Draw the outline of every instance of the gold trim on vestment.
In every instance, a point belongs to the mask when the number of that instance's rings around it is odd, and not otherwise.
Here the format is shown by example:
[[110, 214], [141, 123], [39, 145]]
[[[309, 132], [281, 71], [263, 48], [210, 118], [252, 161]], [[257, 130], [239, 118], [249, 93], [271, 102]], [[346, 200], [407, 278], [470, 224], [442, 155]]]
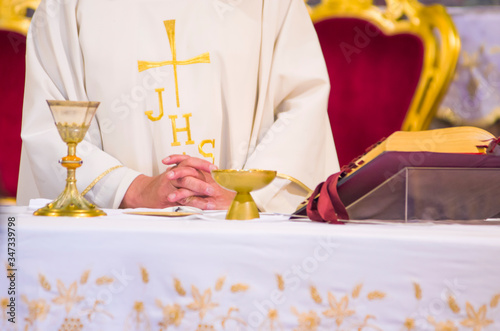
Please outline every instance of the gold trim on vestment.
[[83, 196], [87, 194], [102, 178], [111, 172], [119, 168], [123, 167], [123, 165], [118, 165], [108, 169], [101, 174], [83, 191], [81, 195]]
[[297, 179], [291, 176], [285, 174], [277, 173], [276, 176], [278, 178], [285, 179], [290, 181], [296, 184], [306, 191], [308, 195], [312, 193], [313, 191], [306, 185]]

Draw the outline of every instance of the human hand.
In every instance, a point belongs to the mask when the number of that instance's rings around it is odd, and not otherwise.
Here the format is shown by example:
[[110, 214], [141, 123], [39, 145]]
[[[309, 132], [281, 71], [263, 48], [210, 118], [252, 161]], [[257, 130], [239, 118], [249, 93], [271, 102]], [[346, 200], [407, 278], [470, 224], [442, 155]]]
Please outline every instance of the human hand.
[[124, 197], [120, 206], [122, 208], [134, 208], [138, 207], [157, 208], [163, 208], [180, 205], [191, 206], [203, 209], [227, 209], [230, 205], [236, 193], [224, 189], [217, 184], [213, 179], [210, 173], [211, 170], [217, 169], [217, 167], [207, 161], [198, 158], [185, 155], [172, 155], [161, 161], [167, 165], [173, 165], [160, 175], [152, 177], [141, 175], [134, 180], [128, 189]]
[[167, 165], [176, 165], [166, 170], [166, 177], [171, 180], [171, 184], [178, 189], [168, 195], [168, 200], [182, 205], [195, 207], [203, 209], [228, 209], [236, 193], [223, 188], [215, 182], [211, 175], [211, 171], [218, 168], [208, 161], [198, 158], [185, 155], [172, 155], [161, 161]]

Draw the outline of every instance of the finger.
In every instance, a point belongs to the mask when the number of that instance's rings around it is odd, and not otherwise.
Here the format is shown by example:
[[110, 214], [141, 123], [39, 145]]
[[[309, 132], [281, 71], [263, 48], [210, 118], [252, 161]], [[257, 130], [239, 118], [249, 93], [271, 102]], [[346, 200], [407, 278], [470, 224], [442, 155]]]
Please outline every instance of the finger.
[[169, 194], [167, 198], [168, 198], [168, 202], [184, 204], [181, 202], [186, 202], [186, 198], [187, 199], [191, 197], [194, 197], [195, 193], [192, 191], [186, 189], [180, 188]]
[[209, 173], [213, 170], [219, 169], [216, 166], [208, 161], [195, 157], [191, 157], [181, 162], [180, 166], [189, 166], [199, 170], [202, 171]]
[[173, 154], [163, 159], [162, 162], [163, 164], [168, 165], [177, 164], [185, 160], [190, 158], [190, 156], [188, 155], [177, 154]]
[[189, 190], [193, 192], [197, 195], [201, 195], [212, 196], [215, 194], [215, 188], [210, 185], [203, 180], [189, 176], [183, 177], [179, 179], [173, 180], [172, 183], [175, 187], [182, 188]]
[[174, 168], [169, 168], [171, 169], [166, 171], [166, 177], [170, 180], [180, 179], [180, 178], [189, 176], [200, 179], [204, 180], [206, 178], [199, 171], [191, 167], [176, 167]]
[[180, 204], [197, 208], [204, 210], [212, 210], [216, 209], [216, 206], [215, 201], [213, 198], [209, 198], [196, 196], [191, 196], [191, 197], [184, 199], [186, 200], [181, 200]]

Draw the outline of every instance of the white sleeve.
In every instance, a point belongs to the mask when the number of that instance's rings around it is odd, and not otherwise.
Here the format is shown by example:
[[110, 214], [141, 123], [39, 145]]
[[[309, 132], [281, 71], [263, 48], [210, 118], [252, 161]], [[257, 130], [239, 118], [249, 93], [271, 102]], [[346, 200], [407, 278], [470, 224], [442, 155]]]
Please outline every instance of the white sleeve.
[[[58, 1], [43, 0], [38, 7], [31, 23], [27, 41], [25, 98], [24, 97], [22, 130], [23, 148], [23, 156], [20, 176], [33, 176], [34, 183], [24, 183], [19, 186], [18, 199], [25, 203], [30, 199], [40, 197], [54, 199], [65, 188], [66, 171], [57, 161], [67, 154], [67, 148], [59, 136], [46, 100], [60, 100], [89, 101], [86, 92], [84, 69], [84, 60], [79, 46], [78, 23], [76, 16], [78, 0]], [[133, 170], [122, 167], [119, 161], [102, 150], [99, 123], [94, 119], [86, 137], [77, 147], [77, 155], [83, 159], [83, 166], [76, 170], [77, 184], [80, 193], [93, 182], [98, 181], [85, 197], [102, 208], [117, 208], [130, 184], [139, 173]], [[108, 170], [116, 169], [103, 176]]]
[[[260, 132], [253, 152], [249, 157], [244, 168], [272, 169], [298, 179], [312, 189], [331, 174], [339, 171], [339, 166], [328, 117], [327, 106], [330, 87], [327, 69], [315, 30], [303, 1], [299, 0], [289, 0], [286, 15], [281, 26], [277, 30], [275, 41], [264, 40], [273, 51], [273, 54], [264, 108], [273, 112], [275, 121], [267, 130]], [[304, 198], [305, 192], [287, 180], [277, 179], [266, 188], [252, 193], [261, 210], [292, 212]], [[267, 1], [268, 6], [277, 6], [277, 2]], [[285, 1], [279, 1], [282, 12]], [[268, 15], [267, 20], [277, 19]]]

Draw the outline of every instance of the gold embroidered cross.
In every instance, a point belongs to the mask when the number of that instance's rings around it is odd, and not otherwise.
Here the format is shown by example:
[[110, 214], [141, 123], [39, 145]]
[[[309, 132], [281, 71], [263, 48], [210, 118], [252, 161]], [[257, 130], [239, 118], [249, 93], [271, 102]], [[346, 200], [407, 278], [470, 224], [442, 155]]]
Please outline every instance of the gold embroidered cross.
[[208, 52], [199, 55], [187, 60], [177, 60], [175, 37], [175, 20], [165, 20], [164, 23], [167, 33], [169, 39], [170, 47], [172, 55], [172, 60], [170, 61], [151, 62], [145, 61], [138, 61], [138, 66], [139, 72], [141, 72], [148, 69], [155, 68], [167, 65], [173, 65], [175, 83], [177, 107], [180, 107], [178, 86], [177, 69], [177, 65], [187, 65], [199, 63], [210, 63], [210, 56]]

